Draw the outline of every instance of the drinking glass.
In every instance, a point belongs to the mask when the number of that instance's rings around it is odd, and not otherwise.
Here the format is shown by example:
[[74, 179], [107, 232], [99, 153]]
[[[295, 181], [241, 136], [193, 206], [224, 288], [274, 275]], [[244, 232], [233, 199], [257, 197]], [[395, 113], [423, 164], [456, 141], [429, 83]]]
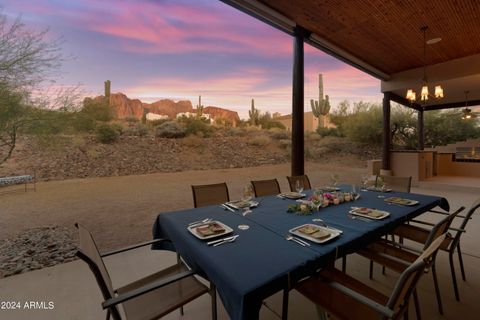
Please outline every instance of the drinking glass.
[[[254, 195], [254, 193], [253, 188], [251, 184], [247, 184], [244, 188], [243, 190], [243, 194], [242, 199], [244, 201], [249, 202], [253, 199]], [[244, 216], [252, 212], [250, 209], [250, 205], [248, 205], [243, 208], [243, 210], [244, 210], [242, 214]]]
[[331, 183], [333, 188], [334, 186], [334, 189], [337, 185], [339, 179], [338, 175], [334, 174], [333, 173], [330, 177]]
[[304, 188], [303, 183], [299, 180], [298, 179], [295, 183], [295, 189], [297, 193], [301, 193], [302, 192]]
[[365, 174], [361, 176], [362, 187], [362, 191], [366, 191], [367, 189], [367, 185], [369, 176]]

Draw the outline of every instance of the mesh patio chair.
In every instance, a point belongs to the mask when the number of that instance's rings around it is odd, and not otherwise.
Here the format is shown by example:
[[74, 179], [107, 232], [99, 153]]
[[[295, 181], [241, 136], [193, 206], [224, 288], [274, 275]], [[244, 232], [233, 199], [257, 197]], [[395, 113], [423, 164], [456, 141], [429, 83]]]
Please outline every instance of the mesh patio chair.
[[191, 185], [192, 189], [194, 205], [195, 208], [213, 205], [221, 204], [229, 201], [229, 193], [228, 188], [226, 183], [217, 183], [219, 184], [199, 185]]
[[411, 176], [407, 177], [393, 176], [380, 176], [383, 180], [386, 186], [386, 188], [392, 189], [394, 191], [401, 192], [405, 192], [409, 193], [411, 188], [411, 181], [412, 177]]
[[280, 194], [281, 193], [279, 184], [277, 180], [278, 179], [272, 179], [270, 180], [263, 180], [251, 181], [255, 195], [255, 197], [263, 196]]
[[[439, 249], [448, 252], [450, 268], [453, 285], [455, 296], [457, 301], [460, 301], [454, 263], [453, 258], [456, 250], [457, 253], [463, 281], [466, 281], [463, 260], [460, 245], [461, 236], [466, 230], [466, 226], [468, 222], [472, 217], [475, 211], [480, 208], [480, 198], [474, 202], [465, 216], [457, 215], [456, 218], [464, 218], [459, 228], [450, 227], [446, 238]], [[406, 224], [397, 228], [393, 233], [401, 239], [408, 239], [420, 243], [425, 243], [431, 230], [418, 226], [418, 225]], [[432, 223], [419, 220], [412, 220], [412, 222], [428, 226], [435, 226]], [[429, 210], [432, 212], [444, 215], [448, 215], [448, 213], [434, 210]]]
[[[403, 244], [398, 242], [390, 241], [385, 239], [381, 239], [363, 249], [357, 251], [358, 254], [367, 258], [370, 259], [370, 280], [373, 276], [373, 261], [385, 267], [400, 273], [404, 271], [406, 267], [406, 263], [410, 263], [417, 259], [421, 252], [421, 250]], [[434, 226], [430, 231], [424, 242], [424, 249], [425, 249], [442, 234], [447, 232], [455, 216], [465, 209], [465, 207], [461, 207], [454, 212], [448, 215]], [[434, 262], [431, 267], [438, 307], [440, 314], [443, 314], [443, 310], [436, 271]], [[416, 293], [414, 293], [415, 305], [417, 312], [417, 318], [420, 318], [420, 310]]]
[[408, 308], [410, 298], [419, 280], [429, 266], [434, 264], [435, 256], [446, 235], [441, 235], [411, 263], [406, 266], [396, 283], [390, 297], [368, 286], [356, 279], [334, 268], [328, 268], [321, 271], [317, 275], [299, 283], [295, 289], [307, 298], [316, 304], [320, 316], [325, 310], [337, 319], [391, 319], [408, 318]]
[[311, 187], [310, 181], [307, 175], [302, 175], [298, 176], [287, 176], [287, 179], [289, 183], [290, 189], [290, 191], [295, 192], [296, 190], [295, 186], [297, 181], [299, 181], [303, 184], [304, 190], [308, 190], [312, 188]]
[[[76, 255], [87, 263], [95, 277], [103, 296], [102, 308], [107, 310], [107, 320], [111, 317], [115, 320], [123, 319], [132, 320], [158, 319], [177, 309], [183, 314], [183, 305], [206, 293], [211, 293], [212, 309], [212, 319], [216, 320], [216, 288], [212, 285], [210, 289], [194, 277], [194, 272], [188, 269], [181, 261], [174, 265], [115, 290], [102, 258], [158, 242], [167, 241], [163, 239], [158, 239], [111, 252], [100, 254], [91, 233], [81, 225], [75, 224], [79, 231], [80, 244]], [[121, 315], [120, 305], [122, 306], [125, 317]]]

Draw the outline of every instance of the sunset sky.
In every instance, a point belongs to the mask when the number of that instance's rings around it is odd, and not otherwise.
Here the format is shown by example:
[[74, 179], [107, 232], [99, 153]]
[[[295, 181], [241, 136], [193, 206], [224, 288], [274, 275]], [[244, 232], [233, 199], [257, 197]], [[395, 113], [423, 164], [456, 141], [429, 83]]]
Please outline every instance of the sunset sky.
[[[131, 98], [138, 98], [148, 103], [162, 98], [191, 99], [194, 105], [201, 94], [203, 104], [228, 108], [239, 112], [240, 116], [246, 118], [252, 97], [260, 111], [291, 113], [292, 37], [277, 30], [217, 0], [57, 0], [2, 0], [0, 4], [4, 13], [13, 19], [21, 15], [22, 20], [30, 29], [39, 30], [49, 27], [51, 37], [62, 36], [62, 52], [67, 58], [62, 67], [62, 77], [56, 80], [61, 85], [81, 84], [88, 95], [103, 94], [103, 82], [108, 79], [112, 81], [112, 92], [124, 92]], [[339, 61], [316, 49], [306, 45], [305, 78], [305, 110], [310, 111], [310, 98], [318, 99], [318, 74], [323, 72], [325, 93], [330, 95], [331, 104], [334, 108], [341, 100], [381, 102], [380, 81]]]

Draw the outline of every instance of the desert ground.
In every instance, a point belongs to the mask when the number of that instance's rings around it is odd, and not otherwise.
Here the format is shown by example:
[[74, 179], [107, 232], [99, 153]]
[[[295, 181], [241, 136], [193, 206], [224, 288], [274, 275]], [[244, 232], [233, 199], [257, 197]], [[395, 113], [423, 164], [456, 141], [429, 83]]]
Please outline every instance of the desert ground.
[[[79, 222], [88, 227], [95, 236], [101, 250], [107, 250], [142, 241], [151, 239], [151, 226], [159, 213], [194, 207], [190, 185], [227, 182], [231, 199], [240, 198], [243, 187], [251, 180], [265, 179], [277, 177], [282, 190], [288, 190], [286, 176], [290, 174], [290, 163], [257, 167], [191, 171], [98, 178], [77, 179], [43, 182], [37, 183], [37, 191], [22, 192], [21, 186], [9, 187], [19, 189], [15, 192], [9, 192], [5, 187], [1, 191], [0, 240], [13, 237], [31, 228], [55, 225], [69, 228], [74, 234], [74, 223]], [[329, 185], [331, 173], [337, 173], [341, 181], [347, 183], [358, 183], [362, 173], [366, 173], [366, 168], [358, 167], [332, 165], [324, 165], [317, 163], [306, 163], [305, 169], [311, 180], [313, 186]]]

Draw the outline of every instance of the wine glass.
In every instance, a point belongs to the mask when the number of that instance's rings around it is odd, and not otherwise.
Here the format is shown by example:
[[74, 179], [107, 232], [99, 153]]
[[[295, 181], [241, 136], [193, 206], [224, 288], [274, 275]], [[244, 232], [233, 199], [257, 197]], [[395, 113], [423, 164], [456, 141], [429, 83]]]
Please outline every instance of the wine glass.
[[334, 174], [333, 173], [330, 177], [331, 183], [333, 188], [336, 188], [339, 178], [338, 175]]
[[301, 194], [301, 192], [302, 192], [304, 188], [303, 184], [300, 180], [296, 180], [295, 185], [295, 189], [297, 193]]
[[362, 191], [366, 191], [367, 189], [367, 185], [369, 176], [365, 174], [364, 173], [361, 177], [362, 187]]
[[244, 217], [247, 214], [252, 212], [250, 209], [250, 202], [253, 198], [254, 197], [254, 193], [253, 188], [251, 184], [247, 184], [244, 188], [243, 191], [242, 200], [246, 202], [246, 204], [244, 208], [242, 209], [244, 210], [242, 214], [243, 214]]

